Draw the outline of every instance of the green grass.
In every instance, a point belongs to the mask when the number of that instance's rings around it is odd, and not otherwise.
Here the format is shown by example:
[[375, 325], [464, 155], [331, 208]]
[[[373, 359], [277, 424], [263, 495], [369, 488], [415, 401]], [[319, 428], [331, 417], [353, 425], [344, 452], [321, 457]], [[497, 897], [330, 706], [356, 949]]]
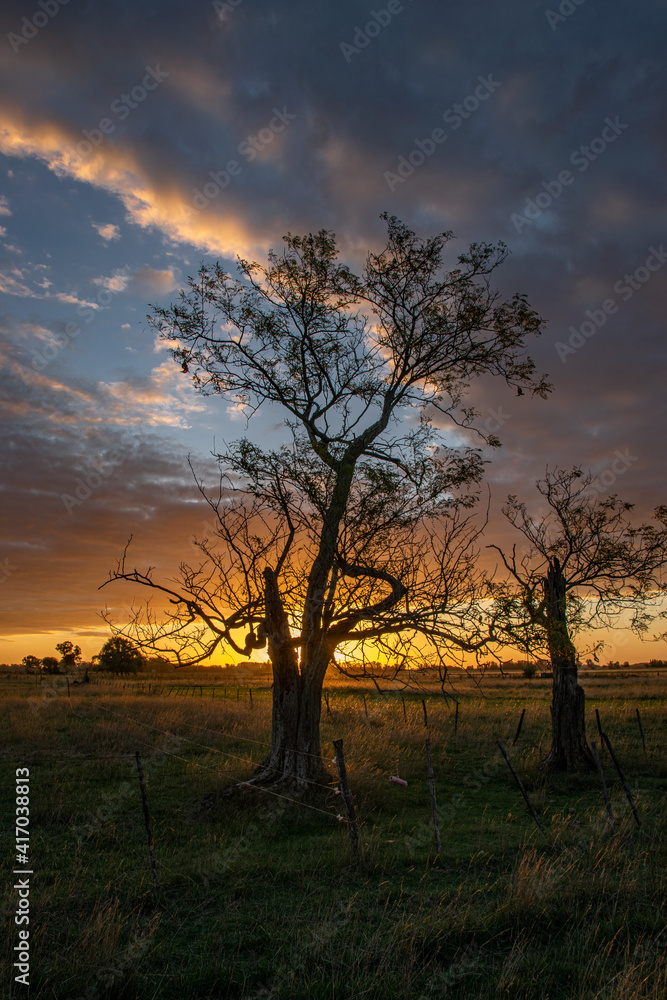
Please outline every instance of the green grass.
[[[364, 861], [352, 866], [340, 795], [319, 787], [300, 803], [251, 790], [229, 801], [218, 794], [233, 779], [249, 777], [270, 736], [270, 692], [255, 690], [253, 708], [233, 690], [202, 698], [137, 694], [112, 685], [75, 688], [67, 700], [62, 677], [37, 686], [30, 677], [2, 681], [2, 815], [13, 814], [14, 768], [28, 765], [31, 773], [31, 998], [197, 1000], [201, 998], [341, 998], [538, 998], [548, 1000], [659, 1000], [667, 988], [666, 864], [667, 761], [664, 752], [667, 693], [661, 678], [587, 681], [589, 733], [595, 732], [594, 707], [598, 708], [637, 801], [643, 825], [638, 829], [608, 757], [604, 762], [618, 827], [611, 836], [596, 775], [544, 777], [538, 765], [548, 746], [548, 681], [489, 681], [485, 698], [471, 685], [461, 687], [459, 730], [455, 738], [451, 706], [435, 694], [427, 698], [443, 846], [436, 859], [425, 769], [422, 694], [406, 696], [407, 723], [399, 695], [367, 692], [368, 720], [359, 692], [331, 691], [332, 716], [323, 713], [322, 739], [326, 759], [332, 760], [332, 739], [343, 736], [350, 781], [361, 824]], [[160, 880], [152, 884], [133, 752], [143, 754]], [[536, 828], [495, 745], [504, 740], [547, 830], [546, 837]], [[4, 969], [12, 965], [16, 895], [5, 893]], [[1, 853], [9, 871], [14, 867], [13, 832], [4, 828]], [[1, 996], [24, 996], [26, 991], [4, 971]], [[647, 755], [643, 754], [634, 711], [639, 705], [647, 738]], [[528, 708], [519, 744], [510, 747], [522, 707]], [[408, 780], [407, 789], [388, 782], [392, 773]]]

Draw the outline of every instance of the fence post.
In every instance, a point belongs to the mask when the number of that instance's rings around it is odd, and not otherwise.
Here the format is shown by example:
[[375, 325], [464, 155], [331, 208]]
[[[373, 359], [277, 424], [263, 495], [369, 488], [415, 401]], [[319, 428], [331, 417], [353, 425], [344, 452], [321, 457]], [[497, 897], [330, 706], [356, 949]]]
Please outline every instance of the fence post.
[[597, 708], [595, 710], [597, 726], [600, 739], [600, 753], [602, 753], [604, 749], [603, 734], [599, 712]]
[[249, 685], [248, 691], [249, 689], [249, 696], [250, 706], [252, 709], [253, 705], [253, 700], [252, 689]]
[[625, 779], [619, 763], [614, 752], [606, 732], [602, 734], [610, 754], [612, 760], [617, 771], [625, 792], [627, 798], [632, 810], [637, 825], [641, 827], [641, 822], [629, 787]]
[[431, 755], [430, 738], [426, 738], [425, 744], [426, 748], [427, 766], [427, 771], [429, 786], [436, 845], [437, 854], [440, 855], [441, 851], [441, 842], [438, 813], [437, 808], [435, 784]]
[[427, 710], [426, 706], [425, 699], [422, 699], [422, 703], [424, 719], [424, 723], [425, 727], [428, 727], [428, 719]]
[[526, 791], [524, 786], [501, 741], [496, 741], [506, 761], [523, 797], [534, 820], [544, 835], [546, 835], [546, 831]]
[[327, 712], [330, 716], [331, 713], [328, 693], [324, 690], [323, 693], [326, 705]]
[[646, 749], [644, 733], [640, 714], [638, 706], [636, 709], [636, 715], [640, 733], [642, 741], [644, 755], [646, 755]]
[[365, 713], [365, 716], [368, 720], [368, 712], [367, 708], [366, 697], [364, 693], [362, 696], [363, 697], [363, 701]]
[[351, 848], [355, 861], [359, 861], [361, 856], [361, 846], [360, 835], [353, 802], [348, 782], [343, 747], [343, 738], [333, 741], [342, 794], [346, 807]]
[[594, 741], [591, 739], [591, 749], [601, 783], [608, 819], [612, 832], [615, 833], [615, 825], [612, 807], [605, 779], [601, 761]]
[[405, 699], [403, 695], [401, 695], [403, 709], [404, 719], [407, 723], [407, 716], [405, 703]]
[[515, 745], [519, 737], [521, 730], [526, 710], [525, 707], [522, 711], [516, 732], [512, 745]]
[[154, 881], [157, 881], [157, 870], [153, 847], [151, 821], [148, 805], [143, 769], [139, 750], [135, 754], [138, 771], [141, 796], [148, 843], [149, 855], [152, 873]]

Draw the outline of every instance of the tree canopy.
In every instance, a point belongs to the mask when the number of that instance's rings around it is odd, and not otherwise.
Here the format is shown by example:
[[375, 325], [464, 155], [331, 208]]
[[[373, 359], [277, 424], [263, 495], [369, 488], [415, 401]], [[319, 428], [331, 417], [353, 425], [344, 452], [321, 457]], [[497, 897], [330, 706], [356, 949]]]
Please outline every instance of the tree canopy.
[[124, 673], [136, 673], [143, 666], [143, 657], [130, 640], [117, 634], [106, 641], [97, 657], [98, 663], [101, 668], [117, 674]]
[[[502, 610], [502, 619], [511, 643], [537, 654], [548, 652], [548, 625], [543, 580], [556, 559], [564, 576], [567, 599], [567, 628], [571, 638], [594, 629], [610, 629], [624, 621], [635, 634], [645, 639], [666, 637], [659, 625], [667, 616], [663, 603], [665, 592], [664, 566], [667, 560], [667, 506], [656, 506], [652, 522], [632, 523], [633, 504], [622, 500], [615, 494], [602, 500], [590, 489], [594, 476], [575, 466], [569, 469], [547, 469], [545, 477], [536, 483], [537, 490], [546, 502], [546, 509], [535, 516], [530, 514], [526, 502], [511, 494], [503, 507], [505, 517], [529, 544], [525, 552], [518, 556], [516, 544], [510, 552], [491, 545], [499, 553], [506, 576], [492, 580], [491, 591]], [[650, 633], [657, 624], [659, 631]]]
[[[131, 568], [126, 551], [110, 579], [125, 579], [163, 593], [172, 609], [160, 622], [150, 612], [138, 613], [127, 632], [141, 647], [170, 652], [179, 663], [201, 663], [223, 643], [242, 656], [266, 647], [274, 669], [274, 734], [300, 700], [311, 700], [296, 716], [313, 722], [302, 746], [315, 745], [322, 679], [339, 648], [403, 656], [427, 646], [439, 657], [483, 650], [490, 639], [477, 611], [484, 583], [474, 557], [479, 531], [471, 517], [485, 465], [480, 448], [450, 446], [445, 432], [453, 427], [476, 428], [477, 411], [465, 401], [471, 380], [495, 374], [518, 392], [545, 396], [551, 387], [524, 351], [527, 337], [541, 333], [542, 321], [520, 293], [504, 301], [491, 286], [490, 275], [507, 257], [505, 245], [473, 244], [449, 272], [442, 263], [451, 232], [423, 240], [394, 217], [386, 217], [388, 242], [380, 253], [369, 252], [360, 275], [339, 262], [335, 236], [325, 230], [302, 237], [287, 234], [282, 254], [270, 253], [267, 267], [241, 260], [237, 279], [218, 266], [203, 266], [173, 307], [153, 309], [149, 318], [199, 392], [224, 398], [251, 416], [267, 405], [282, 412], [288, 440], [271, 448], [245, 437], [215, 453], [222, 472], [215, 493], [196, 477], [214, 519], [208, 536], [196, 539], [200, 558], [194, 565], [183, 563], [176, 581], [157, 582], [151, 569]], [[488, 444], [498, 445], [497, 438], [479, 432]]]

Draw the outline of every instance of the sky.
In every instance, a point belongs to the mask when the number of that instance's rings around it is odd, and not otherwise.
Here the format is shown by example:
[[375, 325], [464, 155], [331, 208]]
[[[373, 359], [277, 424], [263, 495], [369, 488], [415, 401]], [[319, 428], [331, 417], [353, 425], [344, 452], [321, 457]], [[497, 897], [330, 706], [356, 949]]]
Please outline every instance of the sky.
[[[110, 634], [98, 613], [107, 604], [121, 621], [132, 598], [128, 584], [99, 589], [132, 533], [136, 564], [153, 566], [162, 578], [174, 573], [206, 516], [187, 463], [188, 455], [209, 484], [215, 482], [212, 448], [247, 433], [244, 416], [226, 402], [198, 395], [145, 320], [150, 305], [168, 306], [203, 261], [234, 269], [237, 254], [261, 262], [284, 234], [334, 230], [344, 259], [355, 267], [383, 245], [385, 210], [424, 236], [453, 230], [452, 259], [473, 241], [505, 242], [512, 253], [495, 280], [503, 295], [522, 291], [547, 322], [544, 335], [528, 345], [539, 371], [548, 372], [555, 389], [547, 400], [515, 395], [494, 380], [474, 385], [471, 395], [484, 425], [504, 442], [487, 468], [493, 506], [489, 541], [505, 537], [497, 508], [510, 491], [530, 502], [546, 464], [591, 469], [601, 497], [617, 491], [643, 518], [665, 500], [666, 214], [665, 9], [661, 0], [603, 4], [601, 0], [452, 4], [429, 0], [317, 3], [312, 0], [110, 3], [6, 0], [0, 15], [0, 409], [1, 413], [0, 662], [53, 654], [56, 642], [72, 638], [90, 658]], [[643, 646], [621, 631], [610, 634], [605, 656], [623, 661], [667, 655], [667, 644]], [[275, 413], [257, 416], [254, 432], [278, 434]]]

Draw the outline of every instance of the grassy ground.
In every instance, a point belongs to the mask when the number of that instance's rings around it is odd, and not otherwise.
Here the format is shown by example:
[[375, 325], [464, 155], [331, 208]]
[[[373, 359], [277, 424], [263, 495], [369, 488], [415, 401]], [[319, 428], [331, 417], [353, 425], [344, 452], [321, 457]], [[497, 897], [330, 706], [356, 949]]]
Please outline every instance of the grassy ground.
[[[666, 832], [667, 780], [667, 686], [661, 678], [587, 680], [589, 733], [595, 732], [594, 710], [597, 706], [637, 802], [643, 826], [637, 827], [609, 758], [603, 759], [618, 829], [612, 836], [595, 775], [543, 778], [538, 765], [548, 743], [549, 681], [488, 681], [480, 692], [471, 684], [461, 687], [459, 727], [455, 737], [452, 706], [434, 694], [427, 698], [443, 847], [436, 859], [425, 769], [422, 695], [405, 696], [406, 720], [400, 695], [366, 693], [368, 717], [359, 692], [333, 691], [321, 733], [326, 756], [333, 758], [331, 739], [342, 736], [362, 833], [364, 861], [352, 866], [341, 798], [320, 787], [299, 803], [250, 789], [236, 800], [219, 799], [219, 790], [235, 779], [248, 777], [269, 741], [270, 692], [255, 690], [251, 708], [247, 692], [204, 689], [203, 697], [165, 696], [94, 684], [73, 688], [68, 700], [63, 677], [42, 681], [15, 676], [0, 680], [3, 815], [13, 815], [14, 768], [30, 767], [31, 853], [31, 998], [145, 1000], [300, 998], [311, 1000], [478, 998], [540, 998], [544, 1000], [657, 1000], [667, 993]], [[159, 884], [152, 883], [133, 751], [142, 752], [154, 829]], [[546, 827], [546, 837], [534, 825], [495, 743], [504, 740]], [[18, 899], [7, 874], [2, 955], [9, 970], [18, 931], [12, 922]], [[14, 868], [14, 832], [6, 826], [1, 839], [5, 872]], [[24, 996], [26, 990], [4, 970], [1, 996]], [[643, 754], [634, 708], [641, 711], [648, 746]], [[520, 711], [528, 709], [519, 742], [511, 747]], [[389, 782], [391, 774], [408, 780], [407, 788]]]

